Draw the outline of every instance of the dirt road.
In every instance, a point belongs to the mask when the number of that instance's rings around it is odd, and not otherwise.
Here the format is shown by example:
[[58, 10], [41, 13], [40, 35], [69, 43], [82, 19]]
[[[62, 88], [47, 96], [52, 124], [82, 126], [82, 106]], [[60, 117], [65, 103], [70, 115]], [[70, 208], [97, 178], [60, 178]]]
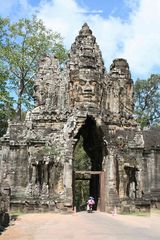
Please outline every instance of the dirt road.
[[119, 215], [113, 216], [106, 213], [95, 212], [90, 214], [84, 212], [67, 215], [50, 213], [36, 214], [29, 214], [21, 215], [16, 221], [12, 222], [12, 225], [5, 230], [0, 236], [0, 240], [64, 240], [68, 239], [73, 240], [135, 240], [160, 240], [160, 229], [159, 225], [160, 221], [160, 216], [143, 217], [129, 216], [125, 216]]

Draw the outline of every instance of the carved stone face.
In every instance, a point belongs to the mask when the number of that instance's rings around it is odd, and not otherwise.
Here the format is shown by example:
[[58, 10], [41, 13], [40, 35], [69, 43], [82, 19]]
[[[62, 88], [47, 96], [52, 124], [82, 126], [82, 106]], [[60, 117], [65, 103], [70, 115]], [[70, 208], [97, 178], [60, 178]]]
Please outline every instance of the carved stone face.
[[86, 79], [88, 80], [74, 80], [72, 87], [72, 97], [74, 100], [74, 105], [77, 106], [85, 106], [96, 107], [99, 99], [99, 95], [98, 94], [99, 90], [99, 86], [97, 82], [95, 81], [90, 80]]
[[45, 92], [43, 87], [42, 84], [38, 83], [37, 82], [34, 86], [34, 98], [37, 106], [43, 105], [45, 102]]

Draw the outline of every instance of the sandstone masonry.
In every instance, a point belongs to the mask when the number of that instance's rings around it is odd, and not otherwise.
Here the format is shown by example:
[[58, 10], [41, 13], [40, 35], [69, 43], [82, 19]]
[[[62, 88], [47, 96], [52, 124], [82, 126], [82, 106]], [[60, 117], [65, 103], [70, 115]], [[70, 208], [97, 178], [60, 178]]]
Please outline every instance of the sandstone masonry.
[[99, 175], [90, 174], [90, 194], [94, 195], [97, 205], [103, 211], [110, 211], [116, 206], [123, 209], [126, 205], [135, 206], [148, 205], [152, 202], [160, 202], [160, 130], [156, 130], [156, 138], [152, 129], [142, 132], [133, 117], [133, 83], [127, 61], [121, 58], [113, 60], [108, 73], [106, 72], [100, 50], [92, 33], [87, 24], [84, 24], [71, 47], [67, 64], [62, 71], [57, 60], [47, 56], [39, 62], [39, 67], [34, 87], [36, 107], [32, 110], [28, 111], [24, 122], [10, 122], [7, 132], [1, 140], [0, 178], [2, 189], [11, 189], [11, 208], [19, 208], [27, 211], [38, 210], [62, 210], [71, 209], [74, 205], [74, 185], [75, 181], [74, 156], [75, 147], [80, 138], [83, 138], [84, 149], [90, 159], [90, 172], [100, 172]]

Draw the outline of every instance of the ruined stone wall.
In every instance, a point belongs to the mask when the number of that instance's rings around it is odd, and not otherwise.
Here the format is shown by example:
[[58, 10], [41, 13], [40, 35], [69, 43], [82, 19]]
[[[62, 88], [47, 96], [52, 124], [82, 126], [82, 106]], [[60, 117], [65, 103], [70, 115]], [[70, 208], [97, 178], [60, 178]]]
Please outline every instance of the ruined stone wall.
[[35, 97], [35, 101], [37, 106], [43, 106], [47, 107], [48, 110], [55, 110], [63, 111], [67, 106], [67, 100], [68, 82], [67, 80], [68, 74], [65, 70], [62, 72], [59, 64], [57, 60], [48, 56], [47, 56], [39, 62], [38, 73], [36, 77], [34, 88], [35, 92], [34, 97]]
[[144, 193], [148, 195], [152, 193], [150, 192], [156, 188], [155, 183], [157, 179], [157, 176], [156, 171], [158, 170], [156, 166], [155, 161], [157, 162], [156, 158], [155, 157], [155, 152], [153, 149], [152, 151], [147, 153], [145, 151], [143, 158], [143, 185]]
[[65, 76], [61, 71], [57, 61], [53, 58], [46, 56], [39, 64], [39, 70], [35, 84], [35, 96], [36, 106], [32, 111], [28, 111], [25, 122], [13, 122], [9, 124], [9, 128], [6, 135], [2, 139], [2, 157], [1, 164], [3, 171], [1, 171], [1, 180], [3, 187], [10, 186], [11, 190], [11, 206], [18, 206], [18, 202], [20, 207], [27, 209], [29, 201], [29, 205], [33, 205], [33, 209], [29, 206], [33, 210], [36, 204], [40, 209], [43, 204], [42, 210], [46, 206], [49, 208], [56, 208], [56, 204], [55, 200], [61, 203], [67, 199], [67, 183], [68, 179], [65, 175], [67, 171], [67, 162], [66, 158], [67, 154], [67, 147], [64, 134], [64, 125], [68, 118], [68, 103], [67, 91], [68, 86], [67, 73], [65, 69]]
[[110, 86], [109, 90], [110, 94], [110, 96], [108, 100], [108, 106], [111, 112], [120, 114], [121, 116], [126, 115], [131, 115], [133, 112], [133, 83], [129, 69], [129, 66], [126, 60], [122, 59], [115, 59], [111, 65], [110, 68], [108, 85]]
[[[69, 59], [64, 69], [61, 69], [58, 62], [55, 58], [47, 56], [39, 62], [39, 70], [34, 85], [35, 108], [27, 112], [26, 118], [24, 122], [10, 122], [7, 132], [1, 140], [2, 146], [0, 178], [3, 188], [9, 187], [11, 190], [11, 204], [12, 208], [17, 207], [27, 210], [59, 210], [73, 207], [74, 203], [74, 181], [73, 177], [74, 167], [74, 159], [73, 159], [75, 147], [80, 138], [83, 137], [83, 146], [90, 159], [91, 165], [91, 171], [101, 171], [105, 172], [105, 179], [103, 197], [105, 200], [105, 208], [107, 211], [116, 206], [120, 206], [124, 201], [129, 200], [141, 199], [149, 193], [154, 192], [154, 196], [159, 193], [160, 160], [159, 156], [158, 145], [159, 140], [157, 140], [156, 149], [146, 147], [146, 143], [148, 138], [144, 136], [133, 118], [133, 84], [127, 61], [124, 59], [115, 59], [111, 65], [109, 73], [106, 72], [100, 50], [92, 33], [87, 24], [84, 24], [71, 47], [69, 55]], [[91, 181], [90, 194], [95, 195], [97, 205], [99, 197], [99, 178], [92, 176]]]
[[10, 189], [5, 189], [3, 193], [1, 190], [1, 185], [0, 187], [0, 232], [4, 230], [4, 228], [8, 226], [9, 224], [10, 219], [9, 215], [10, 205], [10, 192], [8, 190]]
[[142, 136], [140, 131], [136, 131], [133, 127], [123, 128], [125, 127], [117, 128], [112, 128], [105, 132], [104, 136], [105, 146], [107, 150], [107, 154], [104, 157], [104, 162], [106, 174], [106, 209], [110, 210], [111, 208], [116, 206], [119, 207], [122, 201], [124, 201], [127, 199], [132, 199], [133, 201], [137, 198], [141, 198], [142, 194], [141, 195], [142, 187], [142, 178], [141, 174], [142, 164], [142, 157], [144, 144]]
[[152, 129], [145, 130], [143, 131], [143, 135], [145, 143], [142, 161], [143, 161], [143, 170], [144, 174], [143, 177], [144, 191], [144, 195], [146, 195], [148, 197], [149, 194], [150, 196], [151, 201], [157, 200], [158, 202], [160, 199], [160, 145], [159, 141], [160, 137], [160, 129], [158, 128], [150, 128]]

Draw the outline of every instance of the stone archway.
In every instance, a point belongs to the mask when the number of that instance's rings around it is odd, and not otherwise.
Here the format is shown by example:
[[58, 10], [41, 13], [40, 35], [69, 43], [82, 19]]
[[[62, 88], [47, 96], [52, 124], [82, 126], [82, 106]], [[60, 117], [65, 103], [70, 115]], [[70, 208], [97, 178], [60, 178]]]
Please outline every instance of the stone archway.
[[[73, 161], [73, 170], [74, 174], [73, 181], [73, 198], [75, 202], [76, 197], [77, 189], [75, 189], [78, 185], [76, 181], [80, 181], [82, 182], [78, 184], [81, 185], [81, 191], [85, 188], [85, 198], [88, 198], [89, 196], [93, 196], [95, 199], [96, 204], [95, 209], [97, 209], [98, 203], [99, 205], [98, 200], [100, 199], [101, 191], [100, 192], [101, 186], [101, 176], [100, 174], [103, 170], [102, 164], [103, 160], [103, 150], [104, 146], [103, 137], [103, 133], [101, 129], [96, 123], [95, 119], [91, 116], [87, 116], [87, 117], [84, 123], [80, 128], [78, 132], [75, 137], [76, 141], [74, 148]], [[77, 147], [80, 142], [80, 152], [77, 153]], [[84, 202], [88, 199], [84, 199], [83, 203]], [[81, 170], [82, 171], [82, 175], [80, 174]], [[82, 176], [80, 176], [76, 175], [78, 174]]]

